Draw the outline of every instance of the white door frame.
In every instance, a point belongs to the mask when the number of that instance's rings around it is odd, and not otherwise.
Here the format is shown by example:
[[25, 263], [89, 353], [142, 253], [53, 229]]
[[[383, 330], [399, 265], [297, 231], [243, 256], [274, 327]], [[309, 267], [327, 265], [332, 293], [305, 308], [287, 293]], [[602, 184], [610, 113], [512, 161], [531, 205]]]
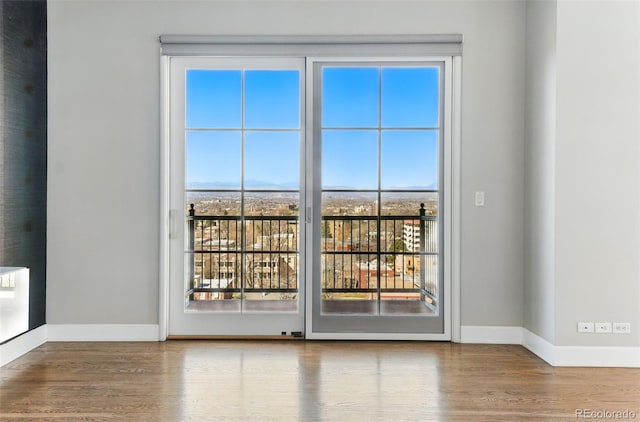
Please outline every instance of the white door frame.
[[[159, 280], [159, 341], [166, 341], [169, 331], [169, 283], [170, 257], [169, 250], [171, 227], [169, 196], [170, 188], [169, 178], [170, 162], [170, 106], [169, 55], [206, 55], [221, 49], [228, 52], [229, 46], [237, 51], [249, 51], [242, 48], [238, 48], [238, 44], [255, 46], [253, 54], [287, 53], [298, 52], [308, 46], [309, 51], [331, 51], [331, 45], [336, 45], [339, 50], [352, 49], [351, 54], [356, 54], [360, 51], [372, 51], [368, 48], [373, 44], [381, 44], [384, 51], [389, 51], [390, 46], [395, 54], [397, 45], [406, 42], [416, 45], [421, 42], [426, 44], [433, 43], [434, 49], [439, 49], [445, 36], [408, 36], [406, 40], [401, 36], [360, 37], [356, 40], [352, 37], [279, 37], [270, 41], [262, 37], [223, 37], [224, 42], [218, 45], [215, 37], [165, 37], [169, 46], [160, 57], [160, 205]], [[450, 267], [450, 295], [445, 296], [450, 312], [449, 324], [451, 342], [461, 342], [461, 323], [460, 308], [461, 302], [460, 275], [461, 261], [460, 250], [461, 230], [461, 109], [462, 59], [459, 54], [452, 55], [451, 102], [447, 107], [451, 111], [450, 124], [450, 152], [451, 156], [449, 173], [450, 179], [450, 232], [451, 240], [448, 260], [445, 264]], [[355, 335], [351, 333], [344, 338], [355, 339]], [[457, 42], [461, 43], [462, 36], [454, 36]], [[180, 46], [186, 46], [185, 51], [180, 51]], [[307, 215], [303, 220], [301, 214], [301, 221], [308, 221]], [[311, 236], [306, 236], [309, 243]], [[307, 136], [310, 129], [307, 125]]]
[[169, 237], [170, 233], [170, 183], [169, 179], [170, 173], [170, 91], [170, 60], [169, 56], [160, 55], [160, 62], [160, 187], [160, 238], [159, 259], [160, 263], [159, 280], [159, 341], [166, 341], [169, 331], [169, 291], [170, 255], [169, 251], [170, 241]]
[[[286, 69], [296, 70], [299, 75], [299, 116], [304, 114], [304, 62], [303, 58], [278, 57], [175, 57], [169, 59], [170, 104], [169, 135], [169, 154], [167, 178], [170, 184], [167, 201], [170, 208], [168, 233], [169, 253], [170, 261], [168, 267], [168, 311], [169, 335], [186, 336], [208, 335], [219, 336], [249, 335], [254, 336], [279, 336], [283, 332], [292, 333], [304, 331], [304, 285], [301, 274], [304, 274], [304, 261], [298, 260], [298, 311], [254, 311], [232, 312], [184, 311], [184, 288], [183, 283], [186, 263], [184, 256], [187, 229], [185, 219], [186, 212], [185, 201], [185, 147], [186, 143], [184, 114], [185, 106], [186, 69], [258, 69], [269, 70]], [[300, 134], [299, 142], [300, 154], [299, 158], [301, 165], [304, 152], [304, 120], [295, 132]], [[304, 184], [303, 166], [299, 165], [300, 188], [295, 193], [302, 193]], [[304, 246], [304, 225], [299, 224], [300, 247]], [[304, 211], [304, 198], [300, 196], [300, 208]], [[304, 213], [300, 211], [299, 221], [304, 218]], [[299, 252], [300, 256], [305, 256], [302, 248]]]
[[[306, 96], [307, 100], [306, 113], [306, 120], [307, 139], [313, 139], [314, 135], [314, 72], [314, 63], [321, 62], [351, 63], [358, 62], [378, 62], [411, 63], [428, 61], [445, 63], [443, 100], [444, 118], [443, 126], [444, 136], [443, 144], [444, 150], [443, 167], [444, 181], [442, 190], [445, 194], [444, 205], [444, 277], [444, 332], [424, 334], [402, 333], [346, 332], [318, 332], [313, 330], [313, 304], [314, 251], [313, 247], [314, 235], [307, 236], [307, 260], [305, 281], [306, 285], [306, 296], [305, 337], [309, 339], [366, 340], [407, 340], [460, 341], [460, 300], [459, 257], [460, 239], [459, 235], [460, 217], [460, 120], [461, 57], [457, 56], [430, 56], [423, 57], [404, 56], [400, 57], [352, 57], [336, 56], [328, 57], [307, 57]], [[307, 163], [312, 163], [311, 168], [307, 170], [307, 180], [314, 180], [317, 176], [318, 170], [315, 165], [313, 148], [307, 147]], [[313, 201], [313, 190], [307, 185], [306, 194], [307, 214], [319, 214], [318, 206]], [[306, 219], [307, 233], [311, 232], [313, 226], [311, 217]], [[322, 217], [313, 215], [313, 219]], [[315, 190], [320, 188], [314, 185]]]

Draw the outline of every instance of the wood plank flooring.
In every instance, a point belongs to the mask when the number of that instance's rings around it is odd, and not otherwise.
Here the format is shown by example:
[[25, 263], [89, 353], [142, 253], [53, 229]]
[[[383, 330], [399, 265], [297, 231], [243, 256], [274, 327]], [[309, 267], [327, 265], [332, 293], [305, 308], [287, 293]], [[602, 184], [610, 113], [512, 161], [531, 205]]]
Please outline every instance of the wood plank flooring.
[[0, 369], [0, 420], [171, 421], [466, 421], [576, 421], [578, 408], [594, 411], [625, 412], [640, 421], [640, 369], [606, 368], [552, 368], [520, 346], [488, 345], [467, 345], [425, 342], [217, 341], [168, 341], [155, 343], [47, 343]]

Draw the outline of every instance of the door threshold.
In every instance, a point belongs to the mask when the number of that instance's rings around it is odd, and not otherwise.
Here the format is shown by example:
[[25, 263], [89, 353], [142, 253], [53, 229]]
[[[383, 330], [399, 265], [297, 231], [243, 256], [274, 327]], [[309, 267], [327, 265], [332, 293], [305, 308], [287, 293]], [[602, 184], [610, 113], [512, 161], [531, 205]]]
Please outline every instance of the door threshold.
[[258, 341], [262, 341], [266, 340], [271, 341], [277, 340], [280, 341], [284, 340], [288, 341], [297, 340], [305, 340], [305, 336], [295, 336], [290, 334], [288, 335], [168, 335], [166, 340], [237, 340]]

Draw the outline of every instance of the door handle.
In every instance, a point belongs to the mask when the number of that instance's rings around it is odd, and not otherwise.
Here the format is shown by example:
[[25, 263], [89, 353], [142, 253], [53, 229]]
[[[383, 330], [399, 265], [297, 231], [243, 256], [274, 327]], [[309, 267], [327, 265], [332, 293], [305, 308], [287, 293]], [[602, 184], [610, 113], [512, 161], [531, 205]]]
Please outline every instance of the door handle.
[[177, 210], [173, 209], [169, 211], [169, 238], [174, 240], [177, 236]]
[[305, 222], [310, 224], [312, 221], [312, 211], [311, 207], [307, 207], [306, 209], [305, 218]]

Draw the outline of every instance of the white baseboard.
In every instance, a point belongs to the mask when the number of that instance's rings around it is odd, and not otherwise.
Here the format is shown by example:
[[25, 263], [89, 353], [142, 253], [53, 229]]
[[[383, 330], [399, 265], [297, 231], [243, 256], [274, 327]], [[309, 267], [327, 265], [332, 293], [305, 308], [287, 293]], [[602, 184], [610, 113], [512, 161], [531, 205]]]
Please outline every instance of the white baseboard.
[[554, 345], [543, 338], [535, 334], [524, 328], [522, 328], [523, 334], [523, 340], [522, 345], [530, 351], [551, 365], [556, 367], [556, 348]]
[[471, 326], [470, 326], [461, 326], [461, 343], [495, 344], [519, 344], [526, 348], [551, 365], [557, 366], [612, 367], [640, 367], [640, 347], [604, 347], [582, 346], [556, 346], [539, 336], [522, 327]]
[[640, 368], [640, 347], [587, 347], [565, 346], [555, 346], [555, 359], [554, 366], [572, 366], [595, 367], [625, 367]]
[[0, 345], [0, 367], [1, 367], [43, 344], [47, 341], [47, 326], [43, 325], [25, 333], [4, 344]]
[[461, 343], [495, 344], [522, 344], [522, 327], [506, 326], [461, 326]]
[[159, 341], [159, 325], [155, 324], [48, 324], [48, 341], [56, 342], [75, 341]]
[[523, 346], [553, 366], [562, 367], [640, 367], [640, 347], [610, 347], [588, 346], [556, 346], [528, 330], [523, 328]]
[[[618, 367], [640, 367], [640, 347], [594, 347], [572, 346], [556, 346], [528, 330], [520, 327], [472, 326], [461, 326], [461, 343], [507, 344], [520, 344], [553, 366]], [[48, 341], [159, 341], [159, 325], [155, 324], [47, 324], [30, 331], [0, 346], [0, 367], [8, 363]]]

